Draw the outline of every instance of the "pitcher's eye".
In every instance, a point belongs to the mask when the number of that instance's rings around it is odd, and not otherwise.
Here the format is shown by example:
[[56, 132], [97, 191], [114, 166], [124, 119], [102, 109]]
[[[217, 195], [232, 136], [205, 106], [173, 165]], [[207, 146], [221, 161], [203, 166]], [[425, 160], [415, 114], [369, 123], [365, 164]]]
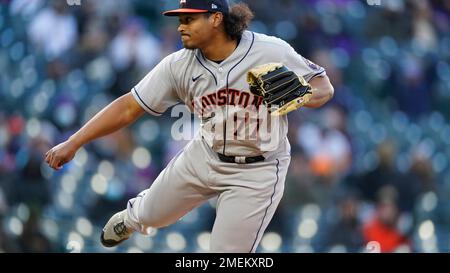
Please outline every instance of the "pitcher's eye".
[[180, 18], [179, 20], [180, 24], [189, 24], [192, 20], [193, 22], [193, 18], [191, 17], [186, 17], [184, 18]]

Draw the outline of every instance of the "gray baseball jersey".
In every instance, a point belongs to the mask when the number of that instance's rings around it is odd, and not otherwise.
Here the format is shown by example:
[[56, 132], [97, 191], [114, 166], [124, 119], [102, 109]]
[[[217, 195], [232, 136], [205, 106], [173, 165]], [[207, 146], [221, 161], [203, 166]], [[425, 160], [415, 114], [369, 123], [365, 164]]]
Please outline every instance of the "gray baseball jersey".
[[[191, 50], [183, 49], [166, 57], [135, 86], [131, 91], [138, 103], [150, 114], [161, 115], [170, 107], [181, 102], [201, 118], [200, 133], [165, 168], [150, 187], [128, 202], [127, 225], [144, 234], [147, 227], [160, 227], [168, 225], [176, 221], [185, 214], [211, 197], [218, 196], [216, 220], [211, 235], [210, 250], [216, 252], [254, 252], [281, 199], [284, 187], [284, 182], [290, 160], [290, 146], [286, 136], [288, 126], [287, 117], [272, 118], [263, 111], [262, 98], [250, 93], [246, 77], [248, 70], [262, 64], [274, 62], [282, 63], [297, 74], [302, 76], [308, 81], [317, 76], [325, 75], [325, 70], [300, 55], [286, 42], [278, 38], [245, 30], [235, 51], [227, 58], [218, 64], [204, 57], [200, 50]], [[248, 164], [228, 163], [220, 161], [217, 153], [239, 157], [264, 155], [265, 161]]]

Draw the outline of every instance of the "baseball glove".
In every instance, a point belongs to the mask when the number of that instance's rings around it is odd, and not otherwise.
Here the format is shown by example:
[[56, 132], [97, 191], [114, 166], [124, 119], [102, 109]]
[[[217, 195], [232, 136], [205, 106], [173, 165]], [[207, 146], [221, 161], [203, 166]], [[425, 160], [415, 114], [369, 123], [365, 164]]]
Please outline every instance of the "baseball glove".
[[248, 71], [247, 76], [247, 81], [250, 87], [250, 92], [256, 95], [263, 97], [263, 102], [267, 108], [271, 110], [271, 115], [276, 116], [284, 115], [303, 106], [305, 104], [310, 100], [312, 93], [311, 85], [305, 81], [303, 77], [296, 74], [281, 63], [268, 63], [256, 67]]

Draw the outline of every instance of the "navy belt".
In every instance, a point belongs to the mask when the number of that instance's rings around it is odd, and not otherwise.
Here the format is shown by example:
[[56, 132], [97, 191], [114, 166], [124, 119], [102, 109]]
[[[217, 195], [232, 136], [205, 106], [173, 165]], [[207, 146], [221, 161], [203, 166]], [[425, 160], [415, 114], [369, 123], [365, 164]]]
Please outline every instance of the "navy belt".
[[217, 153], [219, 157], [220, 160], [224, 162], [231, 163], [245, 164], [246, 163], [254, 163], [265, 160], [264, 156], [261, 155], [257, 156], [250, 157], [240, 156], [227, 156], [220, 153]]

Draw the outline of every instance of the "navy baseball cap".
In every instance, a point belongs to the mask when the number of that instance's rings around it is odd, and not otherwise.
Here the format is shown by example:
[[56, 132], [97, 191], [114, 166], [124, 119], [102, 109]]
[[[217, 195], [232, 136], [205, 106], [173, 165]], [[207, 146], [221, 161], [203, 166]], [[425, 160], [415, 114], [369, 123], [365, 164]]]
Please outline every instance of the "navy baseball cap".
[[227, 0], [180, 0], [179, 9], [172, 10], [164, 12], [163, 15], [168, 16], [177, 16], [181, 13], [197, 13], [216, 12], [229, 13], [229, 6]]

